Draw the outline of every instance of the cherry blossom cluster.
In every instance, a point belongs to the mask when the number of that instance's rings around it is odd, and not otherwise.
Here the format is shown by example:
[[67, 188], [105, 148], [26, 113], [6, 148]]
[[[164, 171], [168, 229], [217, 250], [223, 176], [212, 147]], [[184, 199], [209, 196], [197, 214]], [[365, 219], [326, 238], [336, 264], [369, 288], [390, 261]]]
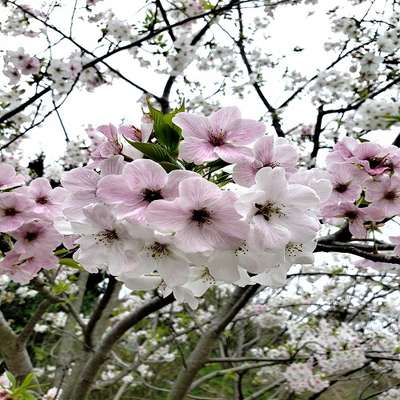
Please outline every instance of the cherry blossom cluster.
[[320, 374], [313, 372], [312, 361], [307, 363], [294, 363], [289, 366], [285, 371], [284, 376], [291, 390], [292, 390], [296, 393], [311, 392], [319, 392], [329, 386], [329, 381], [323, 379]]
[[395, 146], [383, 146], [369, 142], [361, 142], [353, 138], [347, 137], [337, 143], [332, 152], [326, 157], [327, 168], [332, 186], [332, 193], [322, 210], [322, 215], [327, 218], [332, 218], [331, 222], [335, 223], [339, 219], [345, 218], [348, 222], [350, 231], [355, 238], [366, 238], [368, 229], [374, 230], [374, 225], [386, 218], [392, 218], [400, 213], [400, 149]]
[[[306, 323], [286, 322], [280, 325], [286, 328], [289, 335], [288, 341], [277, 348], [264, 348], [261, 356], [273, 359], [284, 359], [290, 358], [289, 348], [294, 353], [296, 358], [303, 361], [295, 361], [287, 367], [276, 365], [271, 371], [271, 367], [265, 367], [259, 371], [258, 375], [262, 381], [270, 381], [272, 373], [278, 379], [283, 378], [291, 390], [300, 394], [305, 392], [316, 393], [330, 386], [330, 380], [334, 380], [338, 376], [363, 367], [368, 364], [367, 354], [390, 354], [393, 348], [393, 343], [383, 344], [380, 338], [375, 341], [373, 332], [368, 332], [368, 340], [353, 326], [349, 324], [330, 321], [322, 319], [317, 323], [313, 322]], [[381, 345], [378, 348], [377, 343]]]
[[351, 124], [355, 127], [364, 130], [386, 130], [396, 122], [396, 117], [400, 115], [400, 104], [397, 102], [391, 102], [383, 100], [366, 100], [359, 108]]
[[[274, 286], [283, 285], [287, 271], [291, 264], [312, 262], [316, 234], [319, 229], [318, 212], [321, 200], [328, 197], [330, 190], [329, 182], [316, 171], [298, 171], [296, 149], [286, 141], [265, 134], [265, 126], [260, 122], [242, 118], [237, 107], [226, 107], [206, 117], [181, 111], [173, 117], [170, 129], [182, 130], [178, 158], [157, 162], [142, 155], [155, 156], [149, 149], [167, 149], [149, 140], [158, 131], [146, 115], [143, 119], [141, 129], [125, 125], [116, 128], [112, 124], [100, 126], [96, 132], [90, 131], [93, 144], [90, 148], [92, 161], [89, 165], [71, 170], [62, 177], [61, 182], [68, 195], [63, 204], [64, 220], [56, 223], [60, 232], [70, 237], [79, 248], [73, 256], [89, 272], [104, 270], [121, 280], [132, 289], [162, 288], [165, 295], [173, 291], [176, 298], [196, 306], [196, 298], [217, 281], [242, 285], [258, 283]], [[232, 172], [234, 182], [225, 187], [218, 185], [218, 174], [228, 174]], [[205, 179], [203, 172], [214, 166], [221, 165]]]
[[348, 371], [355, 370], [363, 366], [367, 361], [365, 355], [366, 347], [362, 344], [360, 335], [355, 332], [353, 328], [345, 324], [339, 326], [329, 323], [325, 320], [321, 320], [318, 327], [313, 327], [307, 326], [291, 328], [290, 333], [292, 343], [300, 349], [298, 355], [301, 357], [311, 352], [312, 356], [304, 363], [298, 363], [292, 364], [287, 368], [283, 374], [290, 388], [297, 393], [308, 392], [318, 392], [329, 386], [329, 377], [341, 373]]
[[5, 67], [3, 71], [4, 75], [9, 78], [9, 83], [13, 85], [17, 83], [20, 79], [21, 75], [34, 75], [38, 73], [40, 69], [41, 64], [39, 58], [33, 57], [26, 53], [24, 49], [20, 47], [17, 51], [7, 51], [4, 57], [4, 63]]
[[61, 188], [53, 189], [46, 178], [38, 178], [25, 185], [25, 180], [23, 176], [17, 174], [12, 166], [5, 163], [0, 163], [0, 231], [11, 250], [5, 252], [4, 256], [0, 263], [0, 271], [20, 283], [28, 283], [42, 268], [51, 269], [58, 266], [58, 258], [52, 253], [61, 243], [63, 239], [62, 235], [58, 233], [54, 227], [54, 219], [62, 213], [62, 205], [65, 195], [65, 189]]
[[34, 27], [32, 23], [32, 19], [23, 10], [23, 9], [28, 11], [36, 15], [42, 17], [46, 15], [38, 10], [34, 9], [28, 5], [24, 5], [22, 9], [18, 8], [7, 14], [9, 14], [7, 18], [2, 25], [1, 28], [4, 33], [16, 36], [19, 35], [23, 35], [29, 37], [36, 37], [40, 34], [39, 30]]

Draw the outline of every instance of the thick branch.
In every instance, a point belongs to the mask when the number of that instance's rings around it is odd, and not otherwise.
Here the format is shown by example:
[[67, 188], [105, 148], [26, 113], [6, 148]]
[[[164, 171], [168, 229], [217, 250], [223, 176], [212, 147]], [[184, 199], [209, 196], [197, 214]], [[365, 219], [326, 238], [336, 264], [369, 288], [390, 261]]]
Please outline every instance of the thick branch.
[[109, 276], [108, 281], [107, 287], [103, 295], [100, 299], [88, 322], [84, 333], [84, 337], [85, 343], [89, 349], [92, 347], [92, 335], [97, 323], [101, 317], [103, 313], [111, 298], [116, 286], [116, 280], [113, 276]]
[[192, 352], [186, 362], [186, 368], [182, 369], [178, 376], [168, 397], [169, 400], [183, 400], [189, 391], [192, 383], [199, 370], [202, 368], [207, 361], [209, 354], [219, 337], [226, 327], [254, 295], [260, 287], [257, 285], [241, 288], [236, 288], [230, 301], [226, 304], [207, 330], [203, 334]]
[[32, 364], [24, 343], [19, 343], [17, 335], [13, 331], [5, 319], [2, 313], [0, 311], [0, 352], [4, 358], [5, 363], [8, 369], [18, 380], [22, 380], [26, 375], [32, 371]]
[[82, 400], [86, 399], [98, 372], [107, 359], [110, 351], [116, 342], [133, 326], [154, 312], [159, 310], [174, 301], [174, 297], [171, 295], [165, 298], [156, 297], [136, 310], [133, 311], [114, 325], [105, 335], [98, 346], [89, 358], [82, 371], [81, 372], [80, 378], [76, 385], [74, 392], [71, 397], [71, 400]]
[[400, 264], [400, 257], [378, 253], [374, 253], [370, 251], [364, 249], [360, 249], [354, 246], [342, 243], [338, 244], [333, 243], [329, 244], [325, 243], [318, 243], [315, 252], [334, 252], [350, 254], [354, 255], [376, 262], [380, 262], [394, 264]]
[[49, 299], [44, 299], [39, 305], [35, 312], [32, 316], [31, 318], [17, 337], [17, 342], [22, 345], [26, 343], [33, 332], [36, 325], [42, 318], [45, 313], [49, 307], [52, 303], [53, 302]]

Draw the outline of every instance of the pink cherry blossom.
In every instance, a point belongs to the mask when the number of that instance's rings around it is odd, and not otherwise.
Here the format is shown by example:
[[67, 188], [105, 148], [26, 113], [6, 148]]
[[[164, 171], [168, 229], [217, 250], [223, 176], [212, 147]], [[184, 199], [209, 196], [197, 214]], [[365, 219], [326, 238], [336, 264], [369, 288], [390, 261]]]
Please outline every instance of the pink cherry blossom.
[[329, 175], [326, 171], [317, 168], [313, 168], [308, 170], [304, 169], [299, 170], [293, 174], [290, 175], [288, 181], [292, 184], [300, 184], [309, 187], [314, 190], [320, 199], [322, 204], [327, 201], [332, 191], [332, 186], [330, 182]]
[[249, 160], [245, 159], [236, 164], [233, 170], [233, 178], [235, 182], [245, 187], [249, 187], [255, 183], [255, 175], [262, 167], [283, 167], [287, 173], [291, 173], [295, 172], [298, 158], [297, 152], [295, 148], [287, 142], [287, 140], [270, 135], [259, 138], [254, 145], [254, 159]]
[[153, 128], [153, 121], [147, 115], [143, 115], [141, 123], [141, 128], [139, 129], [132, 125], [123, 125], [119, 127], [119, 133], [128, 139], [132, 141], [141, 142], [148, 142], [150, 138]]
[[98, 182], [103, 177], [109, 175], [120, 174], [125, 163], [122, 156], [113, 156], [101, 162], [101, 172], [100, 174], [92, 169], [93, 163], [89, 166], [76, 168], [65, 173], [61, 179], [62, 186], [68, 191], [68, 196], [64, 204], [64, 214], [71, 218], [78, 219], [83, 216], [82, 211], [83, 207], [97, 203], [100, 201], [96, 194]]
[[102, 125], [97, 128], [97, 131], [101, 132], [104, 136], [106, 140], [102, 141], [97, 139], [98, 143], [94, 150], [91, 152], [91, 156], [94, 161], [100, 162], [111, 157], [116, 155], [123, 154], [132, 159], [135, 159], [142, 156], [141, 153], [138, 156], [138, 151], [125, 140], [122, 134], [119, 133], [117, 128], [112, 124]]
[[20, 194], [13, 192], [7, 193], [0, 193], [0, 232], [10, 232], [15, 230], [22, 226], [27, 219], [32, 218], [32, 214], [31, 211], [35, 203], [31, 200]]
[[163, 235], [153, 235], [144, 242], [142, 247], [137, 253], [137, 260], [129, 273], [130, 278], [134, 276], [139, 277], [145, 274], [150, 274], [157, 271], [170, 288], [185, 284], [188, 279], [189, 273], [189, 261], [185, 255], [178, 249], [174, 245], [174, 237]]
[[389, 177], [387, 176], [383, 176], [376, 180], [370, 181], [365, 183], [366, 191], [366, 200], [372, 203], [373, 206], [383, 211], [387, 217], [391, 217], [400, 213], [400, 177], [396, 176]]
[[32, 280], [42, 268], [47, 269], [55, 269], [58, 265], [58, 258], [50, 252], [45, 252], [41, 251], [32, 253], [20, 253], [14, 249], [6, 254], [4, 258], [0, 263], [0, 271], [7, 275], [17, 283], [25, 284]]
[[355, 148], [354, 153], [354, 157], [349, 160], [355, 165], [358, 170], [361, 168], [368, 174], [372, 176], [380, 175], [384, 173], [390, 169], [386, 164], [387, 158], [388, 157], [381, 145], [369, 142], [361, 143]]
[[147, 229], [141, 225], [133, 224], [128, 224], [116, 220], [109, 207], [101, 204], [94, 204], [83, 209], [85, 219], [78, 222], [71, 222], [72, 233], [79, 234], [79, 239], [75, 241], [80, 247], [78, 251], [74, 254], [74, 259], [81, 263], [84, 268], [91, 272], [95, 272], [100, 269], [106, 269], [110, 274], [117, 275], [126, 272], [133, 268], [137, 253], [140, 249], [144, 239], [149, 235]]
[[287, 184], [285, 170], [280, 167], [275, 168], [265, 167], [258, 171], [255, 178], [256, 182], [255, 186], [246, 193], [242, 195], [236, 204], [236, 208], [251, 223], [251, 240], [263, 249], [272, 249], [286, 246], [290, 241], [299, 242], [312, 239], [318, 230], [320, 225], [316, 217], [309, 213], [308, 210], [319, 208], [320, 200], [315, 191], [306, 186], [298, 184]]
[[236, 212], [233, 206], [235, 199], [233, 193], [221, 191], [216, 185], [201, 178], [189, 178], [182, 181], [179, 185], [179, 195], [174, 201], [156, 200], [149, 205], [146, 212], [146, 220], [153, 226], [163, 232], [176, 232], [175, 238], [177, 247], [184, 251], [189, 252], [205, 251], [217, 248], [235, 248], [247, 236], [248, 228], [247, 224], [240, 219], [240, 215]]
[[54, 189], [51, 186], [48, 180], [44, 178], [37, 178], [30, 183], [29, 187], [24, 187], [19, 189], [19, 193], [22, 193], [35, 202], [35, 206], [33, 207], [32, 211], [38, 214], [42, 214], [43, 216], [51, 218], [61, 214], [63, 201], [66, 199], [67, 192], [64, 188], [58, 187]]
[[326, 158], [326, 162], [329, 170], [330, 165], [346, 161], [353, 157], [354, 157], [354, 152], [359, 144], [357, 140], [351, 137], [346, 137], [341, 140], [334, 145], [333, 151], [328, 154]]
[[104, 159], [114, 155], [120, 154], [122, 151], [122, 146], [119, 140], [117, 128], [112, 124], [102, 125], [97, 127], [97, 131], [102, 133], [106, 139], [104, 142], [100, 143], [94, 152], [92, 152], [92, 159]]
[[375, 220], [375, 210], [370, 207], [364, 208], [360, 208], [355, 205], [351, 202], [343, 202], [337, 205], [334, 204], [325, 206], [321, 211], [323, 216], [327, 218], [346, 218], [349, 223], [349, 229], [353, 236], [359, 238], [364, 238], [366, 235], [366, 229], [364, 223], [367, 221]]
[[197, 176], [195, 173], [188, 171], [175, 170], [168, 174], [160, 165], [151, 160], [145, 159], [139, 159], [125, 165], [121, 175], [109, 175], [100, 180], [97, 192], [97, 196], [106, 203], [116, 205], [116, 212], [119, 217], [133, 217], [142, 221], [144, 220], [144, 213], [149, 204], [154, 201], [162, 199], [171, 200], [178, 196], [178, 186], [181, 181], [189, 177]]
[[23, 61], [20, 66], [21, 68], [21, 73], [24, 75], [31, 75], [36, 74], [39, 72], [40, 68], [40, 62], [37, 58], [33, 57], [28, 57], [23, 60]]
[[353, 165], [353, 169], [354, 175], [364, 179], [369, 176], [375, 176], [380, 175], [388, 172], [393, 173], [400, 170], [400, 149], [395, 146], [390, 146], [384, 147], [375, 143], [367, 142], [361, 143], [352, 138], [346, 137], [336, 144], [332, 152], [327, 155], [326, 161], [329, 170], [335, 167], [337, 163], [344, 163]]
[[359, 183], [359, 179], [355, 177], [349, 165], [336, 163], [338, 164], [332, 164], [332, 167], [330, 171], [330, 178], [332, 186], [332, 192], [330, 197], [328, 201], [330, 203], [335, 203], [343, 201], [348, 201], [352, 202], [358, 199], [361, 193], [362, 189]]
[[21, 185], [24, 184], [25, 180], [23, 176], [21, 175], [17, 175], [15, 170], [11, 165], [4, 163], [0, 163], [0, 190], [3, 190], [13, 188]]
[[3, 74], [9, 78], [9, 83], [10, 85], [14, 85], [20, 81], [21, 75], [19, 70], [14, 66], [9, 64], [3, 71]]
[[25, 224], [11, 234], [17, 241], [14, 247], [15, 250], [21, 253], [44, 252], [51, 251], [61, 244], [63, 237], [55, 229], [51, 222], [35, 220]]
[[97, 184], [101, 177], [97, 172], [87, 167], [80, 167], [67, 172], [62, 176], [61, 181], [62, 186], [68, 191], [69, 195], [64, 205], [65, 205], [64, 214], [72, 218], [82, 215], [82, 208], [86, 206], [97, 202], [96, 189], [97, 191]]
[[388, 168], [389, 173], [391, 174], [395, 174], [399, 175], [400, 173], [400, 148], [396, 146], [392, 145], [391, 145], [384, 149], [386, 153], [385, 164]]
[[174, 117], [173, 122], [182, 129], [184, 140], [180, 148], [180, 155], [183, 160], [200, 164], [204, 162], [216, 160], [219, 158], [229, 163], [242, 161], [243, 157], [251, 158], [251, 150], [243, 145], [249, 145], [265, 133], [265, 127], [263, 123], [257, 121], [241, 118], [241, 113], [237, 107], [225, 107], [216, 112], [212, 113], [210, 117], [183, 112], [178, 114]]

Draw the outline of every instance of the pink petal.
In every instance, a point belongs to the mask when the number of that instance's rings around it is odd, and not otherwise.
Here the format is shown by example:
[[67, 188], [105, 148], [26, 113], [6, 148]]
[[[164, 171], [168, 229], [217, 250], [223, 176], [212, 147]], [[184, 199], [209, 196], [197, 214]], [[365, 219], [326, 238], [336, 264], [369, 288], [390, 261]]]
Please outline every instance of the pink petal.
[[38, 195], [44, 195], [51, 191], [53, 189], [52, 188], [49, 182], [46, 178], [37, 178], [30, 183], [29, 187], [33, 193], [37, 194]]
[[262, 137], [257, 140], [254, 146], [254, 150], [255, 156], [256, 159], [262, 162], [262, 164], [266, 166], [270, 164], [273, 160], [274, 150], [274, 138], [272, 135], [268, 135]]
[[61, 179], [62, 186], [68, 190], [73, 192], [78, 191], [83, 189], [87, 189], [91, 190], [95, 189], [98, 181], [99, 181], [100, 177], [96, 172], [87, 168], [77, 168], [72, 170], [65, 173]]
[[176, 234], [176, 244], [178, 248], [185, 252], [200, 252], [212, 250], [214, 245], [221, 241], [222, 237], [219, 235], [217, 239], [218, 234], [214, 231], [210, 231], [215, 235], [204, 234], [203, 227], [199, 227], [196, 223], [192, 223], [182, 230]]
[[254, 217], [255, 228], [252, 232], [252, 240], [256, 243], [260, 243], [264, 249], [271, 249], [284, 247], [289, 242], [290, 238], [290, 231], [286, 227], [276, 224], [272, 224], [267, 222], [263, 217], [258, 215]]
[[115, 155], [101, 162], [101, 176], [112, 175], [120, 175], [122, 172], [124, 165], [126, 164], [123, 158], [123, 156], [119, 155]]
[[249, 160], [253, 158], [253, 154], [250, 148], [244, 147], [235, 146], [228, 144], [224, 144], [218, 147], [215, 147], [215, 153], [223, 160], [229, 163], [234, 163], [242, 161], [245, 159]]
[[282, 199], [285, 195], [288, 189], [286, 178], [285, 169], [278, 167], [273, 169], [270, 167], [264, 167], [257, 172], [255, 179], [257, 188], [262, 190], [267, 193], [270, 200], [278, 200]]
[[97, 126], [97, 130], [104, 134], [104, 136], [106, 136], [109, 141], [114, 142], [116, 142], [118, 138], [118, 134], [117, 129], [113, 124], [109, 124], [107, 125], [102, 125], [98, 127]]
[[227, 126], [226, 131], [226, 140], [234, 144], [245, 145], [253, 143], [257, 139], [264, 135], [265, 131], [265, 127], [264, 123], [253, 120], [247, 119], [238, 119], [240, 120], [233, 121]]
[[172, 170], [168, 175], [168, 181], [166, 185], [162, 190], [163, 199], [172, 200], [179, 196], [179, 186], [180, 182], [188, 178], [195, 177], [200, 177], [197, 173], [191, 171], [183, 170]]
[[189, 162], [193, 162], [198, 165], [210, 161], [218, 160], [218, 156], [214, 150], [216, 148], [207, 141], [191, 137], [181, 142], [179, 154], [180, 158], [185, 161]]
[[211, 114], [211, 116], [209, 117], [213, 132], [214, 131], [221, 131], [225, 132], [232, 122], [235, 121], [240, 120], [241, 116], [240, 110], [236, 107], [225, 107]]
[[239, 163], [234, 166], [233, 171], [233, 180], [238, 184], [245, 187], [249, 187], [255, 184], [255, 178], [257, 171], [253, 166], [251, 162], [247, 162], [245, 163]]
[[125, 177], [120, 175], [109, 175], [102, 178], [99, 182], [96, 195], [105, 202], [111, 204], [125, 203], [126, 205], [133, 206], [143, 200], [138, 197], [138, 193], [133, 191], [129, 186]]
[[145, 159], [139, 159], [127, 164], [124, 168], [122, 174], [133, 183], [141, 188], [147, 188], [157, 190], [159, 190], [163, 188], [167, 182], [168, 177], [166, 172], [160, 165], [155, 162], [151, 160]]
[[8, 216], [0, 218], [0, 232], [10, 232], [14, 231], [19, 228], [23, 225], [25, 221], [24, 221], [23, 217], [19, 216]]
[[180, 204], [183, 208], [192, 210], [210, 206], [214, 204], [220, 197], [222, 193], [218, 186], [200, 177], [196, 178], [189, 178], [182, 181], [179, 186], [179, 193], [180, 195], [179, 200]]
[[315, 191], [309, 187], [298, 184], [291, 184], [288, 191], [287, 198], [288, 200], [293, 206], [301, 208], [315, 208], [320, 206], [320, 200]]
[[283, 167], [291, 172], [292, 168], [294, 171], [298, 160], [298, 155], [295, 147], [289, 144], [283, 144], [275, 146], [274, 155], [274, 161], [278, 162], [280, 166]]
[[187, 224], [191, 214], [187, 212], [179, 207], [177, 200], [173, 201], [160, 200], [156, 200], [150, 203], [145, 212], [145, 216], [148, 223], [153, 226], [160, 230], [168, 232], [172, 232], [180, 230], [184, 228]]
[[183, 112], [176, 115], [173, 119], [173, 123], [182, 129], [182, 134], [185, 139], [191, 137], [206, 140], [208, 139], [209, 132], [212, 132], [211, 126], [207, 118], [200, 115]]

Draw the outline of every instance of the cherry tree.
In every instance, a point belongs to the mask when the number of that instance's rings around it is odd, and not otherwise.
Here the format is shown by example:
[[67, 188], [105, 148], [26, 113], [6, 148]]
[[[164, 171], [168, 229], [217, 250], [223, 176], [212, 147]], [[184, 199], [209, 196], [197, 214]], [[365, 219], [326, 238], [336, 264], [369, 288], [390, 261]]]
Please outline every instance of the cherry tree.
[[[53, 400], [149, 398], [154, 399], [321, 399], [346, 398], [390, 400], [400, 398], [397, 266], [400, 262], [400, 136], [396, 131], [400, 121], [399, 84], [400, 5], [398, 1], [349, 0], [326, 3], [315, 0], [187, 0], [183, 1], [145, 0], [121, 8], [109, 1], [47, 1], [40, 5], [2, 0], [0, 34], [6, 44], [3, 53], [0, 106], [0, 352], [4, 374], [0, 378], [0, 398], [16, 400], [42, 399]], [[111, 120], [88, 120], [83, 109], [66, 118], [66, 107], [88, 92], [95, 95], [108, 85], [111, 91], [121, 83], [134, 91], [133, 114]], [[322, 56], [313, 55], [311, 39], [290, 49], [277, 29], [293, 14], [305, 23], [322, 20], [329, 30], [318, 39]], [[37, 135], [49, 128], [55, 119], [66, 153], [55, 162], [51, 161], [52, 146], [46, 146], [33, 159], [26, 158], [26, 148], [37, 145]], [[70, 132], [69, 117], [87, 126], [85, 138]]]

